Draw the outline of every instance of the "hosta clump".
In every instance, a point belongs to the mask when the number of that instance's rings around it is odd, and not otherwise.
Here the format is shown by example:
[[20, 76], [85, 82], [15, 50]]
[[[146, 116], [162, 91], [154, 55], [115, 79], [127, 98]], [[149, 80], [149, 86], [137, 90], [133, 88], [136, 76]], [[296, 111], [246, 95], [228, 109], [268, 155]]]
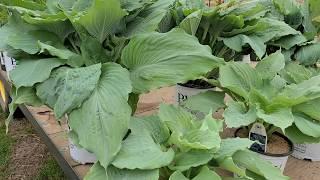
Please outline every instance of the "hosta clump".
[[307, 0], [300, 4], [295, 0], [255, 0], [231, 1], [209, 8], [200, 1], [195, 0], [185, 1], [180, 0], [176, 3], [173, 9], [173, 17], [177, 26], [181, 27], [188, 33], [196, 36], [202, 44], [205, 44], [210, 46], [214, 55], [220, 57], [224, 57], [226, 61], [235, 60], [241, 60], [242, 55], [251, 54], [252, 60], [260, 60], [267, 54], [274, 53], [281, 48], [287, 62], [288, 61], [295, 60], [304, 65], [314, 65], [320, 58], [319, 43], [314, 41], [314, 37], [319, 33], [319, 2], [316, 0]]
[[158, 115], [146, 117], [134, 117], [130, 122], [129, 127], [131, 131], [127, 138], [122, 142], [122, 146], [120, 151], [106, 170], [99, 163], [95, 164], [89, 173], [86, 179], [93, 179], [102, 180], [106, 179], [155, 180], [161, 179], [180, 180], [185, 180], [190, 179], [194, 180], [217, 179], [223, 179], [216, 172], [217, 168], [221, 168], [234, 173], [244, 178], [253, 179], [250, 177], [272, 179], [287, 179], [287, 177], [281, 175], [280, 171], [269, 163], [263, 161], [254, 153], [246, 150], [253, 142], [247, 139], [236, 138], [234, 139], [220, 139], [219, 134], [222, 130], [224, 121], [213, 119], [210, 112], [204, 119], [199, 120], [183, 108], [170, 105], [161, 105]]
[[67, 115], [71, 129], [70, 137], [80, 146], [94, 153], [99, 161], [96, 166], [101, 165], [105, 170], [112, 168], [111, 164], [120, 151], [123, 139], [128, 133], [131, 115], [135, 110], [139, 94], [155, 89], [200, 78], [208, 72], [222, 64], [223, 60], [212, 55], [209, 47], [200, 44], [196, 38], [186, 33], [181, 29], [172, 29], [170, 24], [171, 20], [168, 10], [173, 1], [154, 1], [96, 0], [90, 1], [48, 0], [46, 5], [20, 0], [15, 1], [5, 1], [2, 5], [9, 9], [11, 13], [8, 23], [0, 29], [0, 49], [6, 51], [19, 62], [17, 66], [10, 74], [13, 85], [12, 94], [13, 100], [10, 106], [10, 115], [7, 121], [8, 124], [16, 107], [23, 103], [35, 106], [46, 105], [53, 109], [55, 116], [59, 119]]
[[[259, 0], [229, 1], [210, 8], [204, 5], [202, 1], [193, 0], [187, 1], [180, 0], [175, 4], [173, 12], [175, 21], [177, 25], [184, 29], [189, 33], [195, 35], [201, 43], [209, 45], [212, 49], [214, 55], [225, 58], [228, 61], [238, 57], [239, 55], [248, 54], [253, 50], [254, 54], [260, 59], [266, 54], [267, 47], [271, 45], [282, 48], [288, 45], [284, 40], [289, 38], [291, 43], [299, 43], [298, 40], [304, 39], [301, 43], [308, 41], [302, 34], [307, 30], [304, 29], [301, 31], [292, 26], [289, 20], [287, 20], [289, 16], [299, 16], [301, 22], [302, 16], [300, 10], [300, 6], [293, 0], [282, 1], [278, 0]], [[284, 9], [290, 5], [291, 9]]]
[[[320, 91], [320, 87], [319, 83], [320, 77], [318, 70], [314, 68], [307, 68], [295, 63], [291, 63], [285, 64], [284, 56], [279, 50], [275, 53], [270, 55], [257, 64], [255, 68], [247, 64], [235, 62], [231, 62], [220, 68], [220, 72], [219, 85], [227, 94], [231, 96], [233, 100], [227, 103], [227, 107], [224, 112], [223, 116], [228, 127], [233, 128], [237, 128], [245, 126], [249, 126], [256, 122], [262, 123], [266, 128], [268, 135], [276, 131], [281, 131], [295, 143], [318, 142], [320, 139], [319, 128], [320, 123], [317, 108], [319, 105]], [[197, 96], [189, 101], [203, 98], [205, 94]], [[193, 106], [192, 102], [186, 105]]]
[[[267, 54], [271, 54], [281, 49], [287, 61], [295, 60], [305, 65], [314, 65], [319, 59], [320, 55], [318, 49], [320, 46], [314, 39], [316, 33], [316, 29], [312, 23], [312, 17], [310, 12], [314, 12], [307, 1], [301, 5], [294, 0], [254, 0], [230, 1], [211, 7], [207, 7], [201, 0], [178, 0], [175, 4], [171, 12], [176, 25], [183, 29], [188, 33], [197, 37], [200, 43], [210, 46], [213, 54], [218, 57], [223, 57], [225, 61], [241, 61], [244, 55], [251, 54], [252, 60], [262, 60]], [[208, 79], [217, 79], [219, 75], [218, 71], [213, 70], [198, 82], [188, 82], [194, 84], [199, 85]]]

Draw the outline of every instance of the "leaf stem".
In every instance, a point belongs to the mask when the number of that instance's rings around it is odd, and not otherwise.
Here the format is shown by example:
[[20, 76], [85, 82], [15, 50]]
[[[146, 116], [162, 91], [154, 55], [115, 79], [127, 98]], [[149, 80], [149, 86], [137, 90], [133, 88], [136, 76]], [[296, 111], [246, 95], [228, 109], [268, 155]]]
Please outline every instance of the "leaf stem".
[[203, 44], [207, 36], [208, 30], [209, 32], [210, 25], [208, 22], [205, 26], [205, 28], [202, 36], [201, 43]]
[[227, 52], [228, 48], [229, 47], [224, 46], [223, 47], [217, 55], [217, 57], [223, 57], [223, 55]]
[[186, 177], [189, 178], [190, 178], [192, 169], [191, 167], [186, 173]]
[[80, 54], [80, 51], [79, 50], [73, 41], [69, 36], [68, 39], [73, 48], [76, 52], [78, 54]]

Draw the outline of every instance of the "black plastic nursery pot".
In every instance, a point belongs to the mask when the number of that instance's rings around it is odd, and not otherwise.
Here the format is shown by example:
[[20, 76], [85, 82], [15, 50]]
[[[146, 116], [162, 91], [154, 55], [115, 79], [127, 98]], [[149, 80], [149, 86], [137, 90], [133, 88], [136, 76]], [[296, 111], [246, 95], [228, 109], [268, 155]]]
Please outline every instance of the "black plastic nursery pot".
[[[294, 149], [293, 142], [288, 138], [284, 135], [278, 132], [275, 132], [271, 135], [276, 136], [287, 142], [288, 146], [288, 152], [284, 153], [271, 153], [258, 151], [254, 151], [255, 152], [259, 153], [261, 158], [265, 159], [265, 160], [269, 161], [275, 166], [281, 169], [282, 171], [283, 172], [287, 162], [288, 158], [293, 152]], [[234, 134], [235, 137], [240, 137], [239, 134], [239, 133], [242, 128], [240, 128], [236, 130]], [[253, 151], [252, 148], [251, 150]]]
[[186, 83], [178, 83], [176, 86], [176, 100], [177, 104], [179, 104], [188, 99], [188, 97], [190, 97], [199, 93], [204, 92], [211, 90], [212, 90], [216, 87], [204, 81], [196, 80], [193, 81], [190, 81]]

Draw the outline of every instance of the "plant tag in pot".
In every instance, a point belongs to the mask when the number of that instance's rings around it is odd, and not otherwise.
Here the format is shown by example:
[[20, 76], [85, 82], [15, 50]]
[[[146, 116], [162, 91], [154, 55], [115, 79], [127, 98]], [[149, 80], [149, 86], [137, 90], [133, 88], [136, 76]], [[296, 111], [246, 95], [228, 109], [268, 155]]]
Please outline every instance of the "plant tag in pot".
[[265, 153], [267, 148], [267, 136], [265, 127], [260, 123], [254, 123], [249, 133], [249, 139], [253, 141], [258, 141], [254, 143], [250, 148], [253, 151], [261, 153]]

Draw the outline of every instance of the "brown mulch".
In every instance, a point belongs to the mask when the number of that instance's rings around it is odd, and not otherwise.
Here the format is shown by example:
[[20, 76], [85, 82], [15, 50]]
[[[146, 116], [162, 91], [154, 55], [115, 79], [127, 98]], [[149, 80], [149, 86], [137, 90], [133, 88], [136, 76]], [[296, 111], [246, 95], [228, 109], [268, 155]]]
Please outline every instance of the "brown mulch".
[[31, 124], [25, 119], [21, 119], [18, 121], [13, 121], [10, 125], [9, 134], [15, 141], [9, 161], [9, 165], [8, 169], [9, 175], [8, 180], [33, 180], [37, 175], [44, 162], [48, 156], [48, 151], [45, 145], [41, 142], [40, 138], [33, 132]]

